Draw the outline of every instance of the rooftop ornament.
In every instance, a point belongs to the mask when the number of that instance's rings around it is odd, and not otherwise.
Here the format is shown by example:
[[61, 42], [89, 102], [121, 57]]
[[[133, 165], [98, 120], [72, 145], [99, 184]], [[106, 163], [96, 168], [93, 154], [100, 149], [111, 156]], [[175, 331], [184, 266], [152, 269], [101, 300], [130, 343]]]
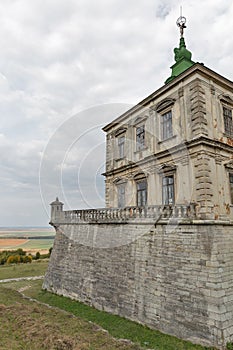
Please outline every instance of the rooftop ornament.
[[177, 19], [176, 23], [177, 25], [180, 29], [180, 32], [182, 38], [184, 33], [184, 28], [186, 28], [186, 19], [181, 13], [181, 16]]
[[180, 30], [180, 39], [179, 48], [175, 48], [174, 51], [175, 57], [174, 55], [175, 61], [176, 62], [172, 67], [171, 65], [172, 72], [171, 76], [166, 80], [165, 84], [169, 83], [171, 81], [186, 70], [195, 64], [196, 63], [191, 60], [192, 54], [188, 49], [187, 51], [184, 38], [184, 30], [186, 27], [186, 19], [182, 14], [182, 8], [181, 10], [181, 16], [177, 19], [176, 23]]

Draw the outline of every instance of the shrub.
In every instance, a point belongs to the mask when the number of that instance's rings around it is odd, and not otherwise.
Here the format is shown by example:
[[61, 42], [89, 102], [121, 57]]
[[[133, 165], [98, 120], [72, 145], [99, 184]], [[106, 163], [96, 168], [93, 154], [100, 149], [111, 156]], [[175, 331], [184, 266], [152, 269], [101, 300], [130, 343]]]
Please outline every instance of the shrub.
[[24, 252], [22, 248], [18, 248], [16, 251], [16, 254], [21, 256], [25, 256], [26, 254], [25, 250]]
[[36, 260], [40, 259], [41, 255], [39, 251], [36, 253], [35, 260]]
[[7, 264], [15, 264], [15, 263], [17, 264], [21, 262], [21, 260], [20, 255], [10, 255], [7, 259]]
[[31, 263], [32, 261], [32, 256], [30, 255], [26, 255], [25, 257], [24, 255], [23, 262], [26, 263]]

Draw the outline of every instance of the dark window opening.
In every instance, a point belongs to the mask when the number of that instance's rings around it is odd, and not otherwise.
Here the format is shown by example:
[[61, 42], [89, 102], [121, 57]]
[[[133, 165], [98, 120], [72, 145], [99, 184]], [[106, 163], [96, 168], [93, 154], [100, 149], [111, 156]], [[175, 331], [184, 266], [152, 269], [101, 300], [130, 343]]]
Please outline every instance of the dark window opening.
[[146, 206], [147, 202], [147, 181], [145, 180], [141, 180], [143, 181], [137, 182], [137, 207]]
[[171, 175], [163, 177], [162, 181], [163, 193], [163, 205], [173, 205], [175, 201], [174, 192], [174, 175]]
[[230, 174], [229, 175], [230, 189], [230, 194], [231, 204], [233, 204], [233, 173], [232, 173]]
[[169, 138], [173, 136], [172, 121], [172, 112], [170, 111], [162, 115], [161, 116], [161, 136], [162, 140], [168, 139]]
[[230, 136], [233, 137], [233, 131], [232, 114], [232, 110], [228, 108], [224, 107], [223, 108], [224, 125], [225, 132]]
[[136, 150], [138, 151], [144, 148], [145, 148], [145, 125], [143, 125], [136, 128]]

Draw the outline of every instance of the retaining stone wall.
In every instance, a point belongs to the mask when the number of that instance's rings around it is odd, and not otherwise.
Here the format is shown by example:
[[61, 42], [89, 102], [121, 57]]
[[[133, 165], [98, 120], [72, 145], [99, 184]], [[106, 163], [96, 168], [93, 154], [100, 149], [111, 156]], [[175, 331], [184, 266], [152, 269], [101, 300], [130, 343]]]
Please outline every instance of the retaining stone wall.
[[[44, 282], [43, 288], [58, 294], [70, 297], [89, 304], [99, 309], [123, 316], [175, 336], [206, 345], [218, 346], [221, 350], [227, 342], [233, 339], [233, 225], [220, 225], [203, 224], [179, 225], [169, 232], [166, 225], [159, 224], [156, 226], [131, 224], [127, 225], [101, 224], [82, 225], [78, 224], [62, 225], [58, 227], [50, 262]], [[85, 245], [84, 237], [91, 232], [96, 232], [101, 228], [105, 235], [117, 235], [117, 231], [122, 235], [135, 235], [138, 239], [125, 245], [112, 248], [96, 248]], [[93, 245], [97, 247], [98, 236], [94, 235], [95, 241]], [[103, 243], [100, 239], [99, 247]]]

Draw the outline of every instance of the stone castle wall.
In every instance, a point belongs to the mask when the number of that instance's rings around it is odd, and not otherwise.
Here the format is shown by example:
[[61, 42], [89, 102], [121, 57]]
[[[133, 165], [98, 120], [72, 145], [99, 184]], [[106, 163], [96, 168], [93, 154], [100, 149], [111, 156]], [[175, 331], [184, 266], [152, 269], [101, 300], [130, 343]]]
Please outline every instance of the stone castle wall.
[[[233, 340], [233, 227], [229, 224], [218, 223], [214, 224], [200, 222], [195, 224], [182, 224], [172, 227], [161, 223], [156, 225], [142, 224], [116, 224], [112, 223], [100, 224], [90, 223], [76, 224], [62, 224], [56, 228], [57, 232], [48, 270], [45, 277], [43, 288], [61, 295], [68, 296], [103, 310], [131, 319], [167, 333], [181, 338], [208, 345], [216, 346], [222, 349], [227, 342]], [[101, 246], [101, 231], [105, 238], [109, 235], [134, 236], [138, 239], [121, 246], [113, 243], [111, 248], [97, 248]], [[87, 236], [95, 241], [92, 246], [85, 245], [91, 240], [84, 241]], [[100, 232], [100, 242], [98, 238], [96, 232]]]

